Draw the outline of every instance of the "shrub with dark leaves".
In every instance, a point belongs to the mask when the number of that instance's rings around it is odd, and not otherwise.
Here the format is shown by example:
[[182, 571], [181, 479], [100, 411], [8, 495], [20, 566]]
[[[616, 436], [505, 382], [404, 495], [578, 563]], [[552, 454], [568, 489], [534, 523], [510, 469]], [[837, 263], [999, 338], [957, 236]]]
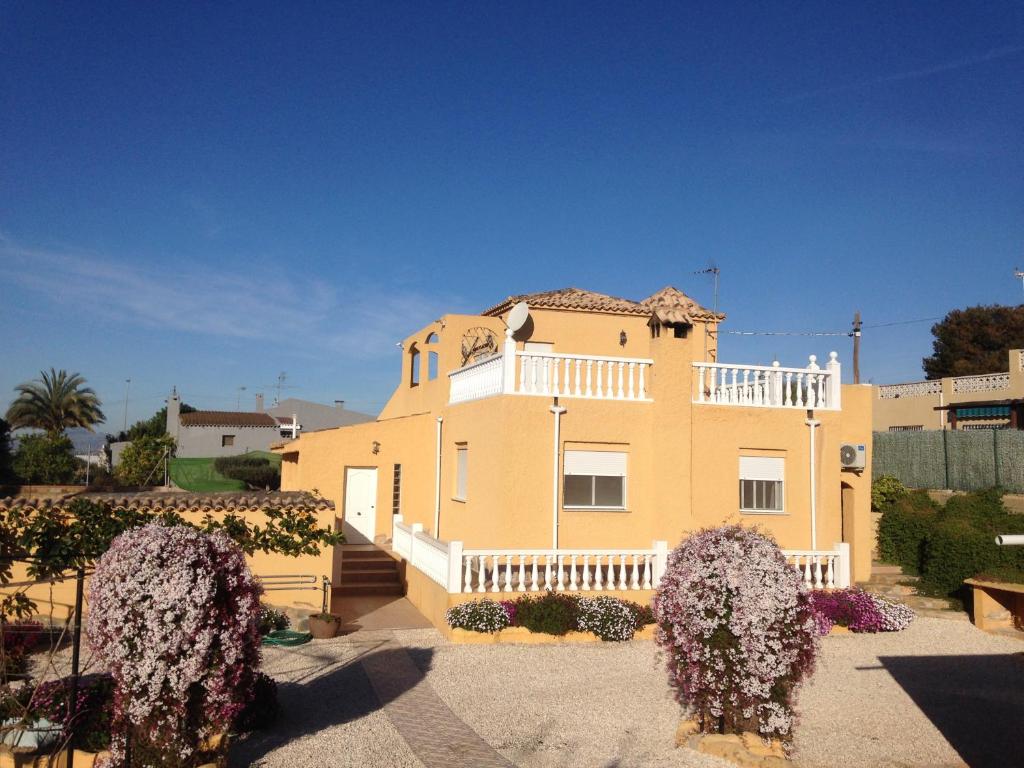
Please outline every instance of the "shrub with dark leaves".
[[42, 683], [36, 687], [29, 704], [29, 710], [35, 718], [44, 718], [63, 727], [62, 742], [70, 739], [75, 747], [91, 752], [98, 752], [109, 748], [111, 741], [111, 725], [113, 714], [114, 681], [110, 674], [83, 675], [79, 680], [74, 718], [70, 712], [72, 677], [67, 677]]
[[579, 597], [548, 591], [542, 597], [524, 596], [518, 600], [516, 606], [516, 620], [518, 625], [527, 628], [532, 632], [556, 635], [563, 635], [577, 628], [577, 619], [579, 608]]
[[253, 697], [237, 717], [234, 726], [235, 730], [241, 733], [269, 729], [276, 722], [279, 712], [278, 689], [276, 681], [268, 675], [262, 672], [257, 675], [254, 685]]

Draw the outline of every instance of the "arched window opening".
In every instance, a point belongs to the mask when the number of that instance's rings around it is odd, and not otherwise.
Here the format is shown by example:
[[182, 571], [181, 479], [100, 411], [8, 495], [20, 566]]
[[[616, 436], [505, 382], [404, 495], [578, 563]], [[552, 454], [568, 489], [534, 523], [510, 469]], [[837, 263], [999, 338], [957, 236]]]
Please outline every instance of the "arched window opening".
[[426, 340], [426, 344], [433, 344], [439, 342], [439, 335], [435, 332], [431, 332], [428, 336]]
[[419, 369], [420, 365], [420, 353], [417, 347], [413, 345], [410, 350], [410, 373], [409, 386], [412, 387], [418, 386], [420, 379], [420, 373]]

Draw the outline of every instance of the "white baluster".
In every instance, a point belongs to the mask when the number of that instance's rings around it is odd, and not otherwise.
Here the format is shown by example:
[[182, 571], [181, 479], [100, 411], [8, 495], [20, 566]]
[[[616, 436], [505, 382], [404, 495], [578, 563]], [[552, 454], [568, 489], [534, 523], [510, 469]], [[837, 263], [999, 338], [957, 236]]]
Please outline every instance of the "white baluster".
[[651, 568], [651, 563], [652, 555], [644, 555], [643, 586], [644, 589], [652, 589]]
[[479, 582], [477, 592], [480, 593], [487, 591], [485, 586], [486, 578], [485, 555], [480, 555], [478, 559], [479, 561]]
[[603, 591], [602, 578], [602, 567], [601, 560], [602, 556], [599, 554], [595, 557], [594, 586], [594, 591]]
[[624, 370], [624, 363], [620, 361], [617, 366], [617, 398], [621, 400], [624, 396], [623, 382]]
[[792, 404], [791, 399], [792, 372], [786, 372], [784, 376], [784, 383], [782, 393], [782, 406], [787, 407]]
[[620, 555], [619, 576], [619, 589], [624, 591], [627, 589], [626, 570], [626, 555]]
[[472, 584], [472, 556], [467, 556], [465, 559], [465, 575], [464, 580], [465, 582], [463, 592], [470, 593], [473, 591]]
[[575, 370], [573, 395], [577, 397], [582, 396], [583, 392], [581, 388], [581, 361], [577, 359], [573, 361]]
[[604, 361], [599, 359], [596, 364], [596, 390], [595, 394], [597, 398], [603, 398], [603, 386], [604, 380], [603, 373]]
[[607, 376], [606, 397], [611, 398], [615, 397], [613, 383], [613, 374], [615, 366], [615, 362], [609, 361], [607, 369]]
[[564, 582], [564, 556], [559, 555], [556, 559], [557, 575], [557, 580], [556, 587], [557, 591], [564, 591], [565, 587]]
[[743, 369], [743, 382], [739, 402], [744, 403], [748, 403], [752, 401], [750, 388], [749, 377], [750, 372], [749, 369]]
[[520, 373], [519, 392], [528, 392], [527, 383], [527, 359], [525, 355], [520, 355]]
[[551, 577], [551, 557], [545, 554], [544, 589], [547, 590], [551, 590], [552, 586]]
[[525, 555], [519, 555], [518, 576], [518, 584], [517, 591], [522, 592], [526, 591], [525, 580], [525, 566], [524, 568]]
[[823, 585], [823, 577], [821, 563], [821, 559], [819, 556], [815, 556], [814, 584], [815, 588], [821, 588]]
[[804, 566], [803, 567], [803, 580], [806, 585], [810, 585], [812, 583], [811, 570], [811, 558], [806, 556], [802, 558]]
[[636, 590], [640, 589], [639, 574], [639, 565], [638, 558], [642, 557], [642, 556], [634, 554], [632, 558], [632, 572], [630, 584], [631, 589]]
[[834, 562], [835, 558], [832, 556], [827, 557], [827, 566], [825, 586], [830, 589], [834, 587]]
[[492, 555], [492, 585], [491, 592], [496, 593], [501, 591], [499, 582], [501, 577], [500, 568], [500, 556], [496, 555]]
[[513, 555], [506, 555], [506, 562], [504, 586], [504, 591], [509, 592], [513, 591], [512, 584], [512, 565]]
[[571, 591], [577, 591], [578, 584], [577, 579], [576, 559], [576, 555], [570, 555], [570, 583], [569, 587]]
[[[644, 363], [639, 364], [638, 385], [638, 398], [642, 400], [646, 398], [645, 385], [645, 372], [647, 365]], [[703, 402], [703, 382], [701, 382], [700, 392], [701, 394], [701, 402]]]
[[[697, 376], [697, 402], [701, 403], [705, 403], [705, 368], [702, 366], [696, 366]], [[641, 391], [643, 390], [643, 385], [644, 365], [641, 364], [640, 369]]]
[[532, 559], [531, 584], [531, 591], [539, 591], [538, 580], [538, 571], [537, 562], [538, 556], [534, 555]]
[[636, 365], [633, 361], [628, 364], [628, 390], [627, 397], [631, 400], [635, 399], [634, 390], [634, 374]]
[[572, 394], [570, 387], [570, 358], [564, 358], [563, 394], [568, 395]]
[[582, 579], [582, 591], [591, 591], [590, 581], [589, 564], [589, 555], [583, 554], [583, 563], [581, 579]]
[[551, 392], [552, 396], [557, 397], [560, 395], [559, 384], [559, 362], [556, 358], [551, 360], [552, 368], [552, 383]]
[[592, 370], [593, 360], [586, 360], [586, 397], [592, 397]]

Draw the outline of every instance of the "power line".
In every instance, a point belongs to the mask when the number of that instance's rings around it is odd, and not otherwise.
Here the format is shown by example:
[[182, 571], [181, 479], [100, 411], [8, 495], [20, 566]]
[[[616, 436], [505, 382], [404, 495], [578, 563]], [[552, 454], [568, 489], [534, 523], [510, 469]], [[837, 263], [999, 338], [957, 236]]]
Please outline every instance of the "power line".
[[863, 327], [868, 328], [877, 328], [913, 324], [917, 323], [938, 321], [944, 319], [940, 316], [938, 317], [932, 317], [909, 320], [897, 321], [887, 323], [866, 325]]
[[778, 331], [754, 331], [726, 330], [721, 332], [733, 335], [754, 336], [819, 336], [848, 337], [852, 336], [852, 332], [800, 332]]

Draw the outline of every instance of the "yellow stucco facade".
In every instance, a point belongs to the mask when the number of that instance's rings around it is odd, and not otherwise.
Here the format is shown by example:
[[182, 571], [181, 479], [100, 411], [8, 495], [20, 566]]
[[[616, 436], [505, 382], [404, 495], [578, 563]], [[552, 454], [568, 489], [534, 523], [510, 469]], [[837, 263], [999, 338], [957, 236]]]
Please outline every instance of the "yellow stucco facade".
[[[461, 540], [467, 548], [604, 548], [649, 547], [654, 539], [676, 544], [691, 530], [734, 521], [770, 532], [785, 549], [811, 549], [811, 465], [809, 416], [815, 420], [816, 548], [828, 549], [841, 540], [851, 544], [853, 580], [868, 579], [871, 559], [870, 480], [871, 387], [841, 386], [841, 409], [812, 409], [696, 403], [693, 363], [716, 358], [716, 317], [654, 330], [649, 313], [551, 308], [531, 305], [528, 323], [511, 338], [519, 354], [537, 348], [558, 354], [648, 360], [645, 398], [628, 400], [499, 393], [451, 404], [452, 375], [463, 367], [463, 349], [490, 331], [496, 353], [504, 352], [506, 311], [488, 315], [447, 315], [404, 340], [399, 385], [376, 422], [305, 434], [277, 449], [282, 455], [282, 490], [314, 490], [334, 502], [341, 522], [346, 518], [346, 468], [377, 468], [373, 535], [378, 542], [390, 537], [394, 512], [441, 540]], [[626, 456], [625, 503], [617, 509], [566, 509], [564, 471], [566, 451], [615, 451]], [[770, 513], [740, 512], [739, 464], [741, 456], [782, 458], [785, 469], [783, 510]], [[843, 471], [839, 459], [842, 443], [866, 445], [869, 462], [864, 472]], [[466, 456], [464, 498], [457, 498], [459, 450]], [[559, 415], [556, 469], [555, 405], [564, 411]], [[395, 465], [402, 467], [396, 504]], [[430, 352], [436, 353], [436, 376], [431, 378]]]

